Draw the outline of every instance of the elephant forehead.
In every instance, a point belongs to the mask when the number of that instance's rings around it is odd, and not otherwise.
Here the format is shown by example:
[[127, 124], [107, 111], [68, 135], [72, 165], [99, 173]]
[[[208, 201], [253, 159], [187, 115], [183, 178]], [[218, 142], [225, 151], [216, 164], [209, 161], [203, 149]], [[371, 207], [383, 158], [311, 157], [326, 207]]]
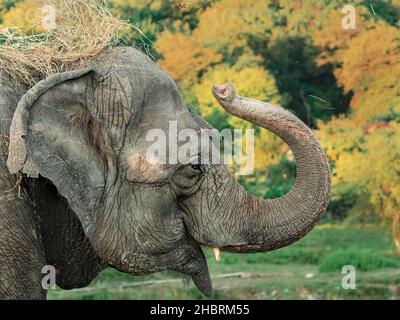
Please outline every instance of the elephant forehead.
[[122, 155], [123, 160], [123, 164], [125, 168], [126, 172], [126, 177], [130, 182], [145, 183], [155, 183], [160, 182], [167, 178], [170, 174], [170, 169], [164, 164], [160, 162], [157, 158], [146, 156], [145, 154], [136, 152], [127, 152]]

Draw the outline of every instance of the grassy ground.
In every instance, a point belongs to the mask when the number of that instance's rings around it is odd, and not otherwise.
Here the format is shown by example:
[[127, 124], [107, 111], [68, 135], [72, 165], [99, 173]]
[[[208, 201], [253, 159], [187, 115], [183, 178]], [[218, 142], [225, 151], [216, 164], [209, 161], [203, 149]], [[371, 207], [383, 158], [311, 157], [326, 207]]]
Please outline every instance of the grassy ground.
[[[222, 253], [222, 260], [218, 263], [214, 260], [210, 249], [204, 248], [207, 256], [214, 289], [212, 299], [396, 299], [400, 298], [400, 260], [397, 256], [389, 234], [382, 228], [365, 226], [361, 227], [345, 227], [338, 225], [324, 224], [316, 227], [308, 236], [293, 245], [270, 253], [248, 254], [247, 255]], [[168, 272], [139, 277], [130, 276], [109, 268], [100, 274], [88, 288], [68, 291], [57, 289], [49, 293], [49, 299], [205, 299], [193, 284], [178, 274]], [[343, 276], [341, 272], [343, 265], [353, 265], [356, 269], [356, 290], [343, 290], [341, 284]]]

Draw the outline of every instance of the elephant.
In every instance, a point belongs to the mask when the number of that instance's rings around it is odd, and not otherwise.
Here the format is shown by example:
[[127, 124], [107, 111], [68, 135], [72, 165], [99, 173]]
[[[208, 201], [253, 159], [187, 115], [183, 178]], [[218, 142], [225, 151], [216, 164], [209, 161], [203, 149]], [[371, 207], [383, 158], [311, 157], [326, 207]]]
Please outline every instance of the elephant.
[[327, 208], [331, 182], [329, 162], [314, 133], [293, 114], [281, 107], [249, 98], [238, 96], [232, 84], [216, 85], [210, 89], [218, 102], [228, 113], [269, 130], [283, 139], [293, 152], [297, 167], [295, 183], [288, 193], [276, 199], [259, 199], [246, 192], [223, 163], [203, 163], [202, 158], [190, 163], [156, 164], [149, 162], [144, 155], [150, 143], [145, 134], [154, 127], [167, 131], [169, 121], [176, 121], [179, 131], [188, 128], [198, 131], [211, 128], [208, 123], [193, 113], [185, 106], [177, 85], [156, 63], [141, 51], [128, 47], [118, 47], [105, 50], [84, 67], [51, 75], [28, 88], [3, 74], [1, 81], [0, 128], [7, 141], [0, 162], [1, 178], [0, 187], [0, 299], [46, 299], [46, 290], [42, 287], [43, 265], [54, 265], [57, 272], [56, 283], [64, 289], [86, 286], [107, 266], [132, 275], [140, 275], [169, 270], [189, 275], [199, 290], [208, 297], [213, 291], [205, 255], [201, 247], [208, 246], [217, 250], [238, 253], [266, 252], [290, 245], [307, 234], [319, 220]]
[[36, 179], [21, 179], [17, 185], [15, 175], [11, 175], [7, 168], [6, 163], [8, 152], [10, 124], [18, 102], [29, 88], [3, 72], [0, 76], [0, 241], [0, 299], [44, 299], [47, 295], [41, 284], [43, 276], [41, 271], [44, 265], [51, 265], [62, 271], [57, 277], [57, 283], [61, 288], [69, 289], [85, 286], [107, 265], [94, 251], [83, 231], [80, 222], [69, 206], [65, 199], [60, 196], [52, 183], [42, 178]]

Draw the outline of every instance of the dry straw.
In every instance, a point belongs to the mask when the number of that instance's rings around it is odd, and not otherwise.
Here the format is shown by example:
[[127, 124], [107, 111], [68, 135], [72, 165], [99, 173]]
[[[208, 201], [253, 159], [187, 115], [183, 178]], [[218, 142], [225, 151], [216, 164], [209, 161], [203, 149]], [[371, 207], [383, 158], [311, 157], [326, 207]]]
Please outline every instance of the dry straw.
[[41, 26], [35, 25], [30, 28], [31, 33], [19, 28], [3, 31], [3, 43], [0, 47], [0, 70], [4, 70], [13, 77], [30, 85], [49, 75], [85, 66], [91, 59], [95, 57], [105, 49], [117, 43], [118, 34], [130, 26], [125, 22], [111, 16], [106, 1], [100, 0], [41, 0], [44, 8], [52, 8], [55, 13], [55, 28], [41, 33], [34, 32], [43, 28]]

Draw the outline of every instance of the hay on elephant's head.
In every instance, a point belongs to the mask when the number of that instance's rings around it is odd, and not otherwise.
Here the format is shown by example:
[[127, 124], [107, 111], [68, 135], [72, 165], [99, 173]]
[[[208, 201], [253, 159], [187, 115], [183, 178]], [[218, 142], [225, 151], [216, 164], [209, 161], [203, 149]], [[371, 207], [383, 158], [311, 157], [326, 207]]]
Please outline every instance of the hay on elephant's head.
[[[89, 60], [96, 56], [105, 49], [115, 44], [118, 40], [118, 33], [128, 27], [126, 23], [111, 16], [105, 1], [101, 0], [41, 0], [44, 8], [51, 8], [55, 14], [55, 28], [39, 33], [32, 32], [33, 35], [27, 35], [26, 30], [15, 28], [4, 31], [2, 37], [4, 42], [0, 47], [0, 69], [5, 71], [12, 76], [30, 85], [34, 84], [37, 80], [53, 74], [85, 66]], [[32, 30], [40, 30], [42, 26], [32, 26]]]

